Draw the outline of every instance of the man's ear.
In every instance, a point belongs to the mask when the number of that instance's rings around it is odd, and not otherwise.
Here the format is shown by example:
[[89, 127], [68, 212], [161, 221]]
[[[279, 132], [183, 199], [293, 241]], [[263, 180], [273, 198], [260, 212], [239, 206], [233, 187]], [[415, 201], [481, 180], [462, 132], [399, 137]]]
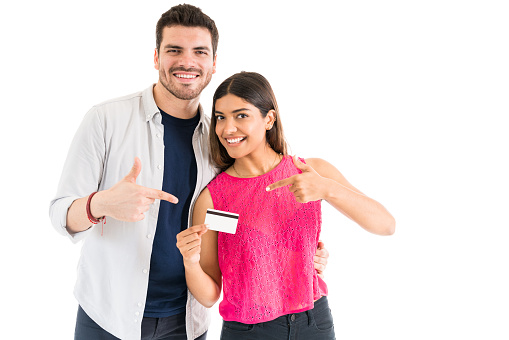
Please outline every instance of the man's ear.
[[216, 68], [217, 54], [214, 56], [213, 63], [213, 70], [212, 74], [215, 74], [216, 72]]
[[157, 48], [155, 48], [154, 55], [154, 68], [157, 70], [159, 70], [159, 63], [158, 52]]

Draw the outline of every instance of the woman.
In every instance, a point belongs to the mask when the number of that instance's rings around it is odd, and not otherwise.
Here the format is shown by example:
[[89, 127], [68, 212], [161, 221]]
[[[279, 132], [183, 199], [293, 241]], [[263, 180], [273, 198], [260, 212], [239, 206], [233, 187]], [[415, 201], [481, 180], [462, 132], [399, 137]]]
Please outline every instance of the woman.
[[[257, 73], [241, 72], [227, 79], [219, 86], [214, 95], [210, 138], [211, 154], [214, 161], [223, 171], [210, 183], [197, 200], [193, 214], [193, 226], [177, 235], [177, 244], [183, 256], [188, 287], [199, 302], [210, 307], [218, 300], [223, 286], [223, 299], [218, 309], [224, 320], [221, 339], [288, 339], [296, 336], [307, 339], [335, 339], [333, 324], [326, 297], [328, 288], [313, 268], [313, 256], [317, 245], [321, 227], [321, 199], [325, 201], [372, 233], [388, 236], [394, 232], [395, 222], [390, 213], [379, 203], [363, 194], [349, 183], [335, 167], [321, 159], [300, 159], [288, 156], [276, 99], [268, 81]], [[239, 214], [236, 234], [219, 233], [208, 229], [204, 223], [207, 209], [221, 210]]]

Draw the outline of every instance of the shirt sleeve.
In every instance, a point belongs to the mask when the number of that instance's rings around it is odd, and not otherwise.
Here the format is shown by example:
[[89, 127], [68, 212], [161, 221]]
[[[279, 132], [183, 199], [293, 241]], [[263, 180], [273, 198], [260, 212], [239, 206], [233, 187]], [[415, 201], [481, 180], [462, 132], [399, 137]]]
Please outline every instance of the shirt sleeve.
[[77, 199], [88, 196], [99, 188], [103, 174], [103, 169], [106, 148], [104, 134], [104, 124], [101, 118], [97, 107], [93, 107], [85, 116], [72, 141], [64, 166], [55, 198], [50, 202], [49, 214], [52, 224], [57, 231], [61, 234], [69, 237], [74, 244], [85, 238], [94, 226], [85, 231], [77, 233], [72, 233], [68, 232], [66, 223], [67, 219], [67, 212], [72, 203]]

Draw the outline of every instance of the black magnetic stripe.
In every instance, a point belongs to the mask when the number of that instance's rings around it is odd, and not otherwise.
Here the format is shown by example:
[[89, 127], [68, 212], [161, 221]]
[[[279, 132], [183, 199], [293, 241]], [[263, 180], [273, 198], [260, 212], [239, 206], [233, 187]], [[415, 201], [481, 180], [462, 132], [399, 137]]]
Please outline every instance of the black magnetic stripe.
[[215, 211], [207, 210], [207, 214], [211, 214], [220, 216], [225, 217], [236, 219], [240, 218], [239, 217], [234, 215], [232, 215], [225, 213]]

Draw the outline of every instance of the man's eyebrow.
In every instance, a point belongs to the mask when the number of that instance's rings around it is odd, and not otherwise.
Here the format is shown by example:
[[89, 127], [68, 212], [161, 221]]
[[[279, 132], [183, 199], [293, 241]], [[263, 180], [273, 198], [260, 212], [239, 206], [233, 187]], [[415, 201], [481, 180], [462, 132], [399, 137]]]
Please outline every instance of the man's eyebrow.
[[176, 45], [168, 44], [163, 47], [166, 49], [183, 49], [183, 47]]
[[[163, 47], [166, 49], [185, 49], [181, 46], [175, 45], [169, 44], [168, 44]], [[203, 50], [210, 51], [210, 48], [206, 46], [197, 46], [199, 47], [194, 47], [193, 50]]]
[[203, 50], [210, 51], [210, 48], [206, 46], [199, 46], [192, 49], [195, 50]]

